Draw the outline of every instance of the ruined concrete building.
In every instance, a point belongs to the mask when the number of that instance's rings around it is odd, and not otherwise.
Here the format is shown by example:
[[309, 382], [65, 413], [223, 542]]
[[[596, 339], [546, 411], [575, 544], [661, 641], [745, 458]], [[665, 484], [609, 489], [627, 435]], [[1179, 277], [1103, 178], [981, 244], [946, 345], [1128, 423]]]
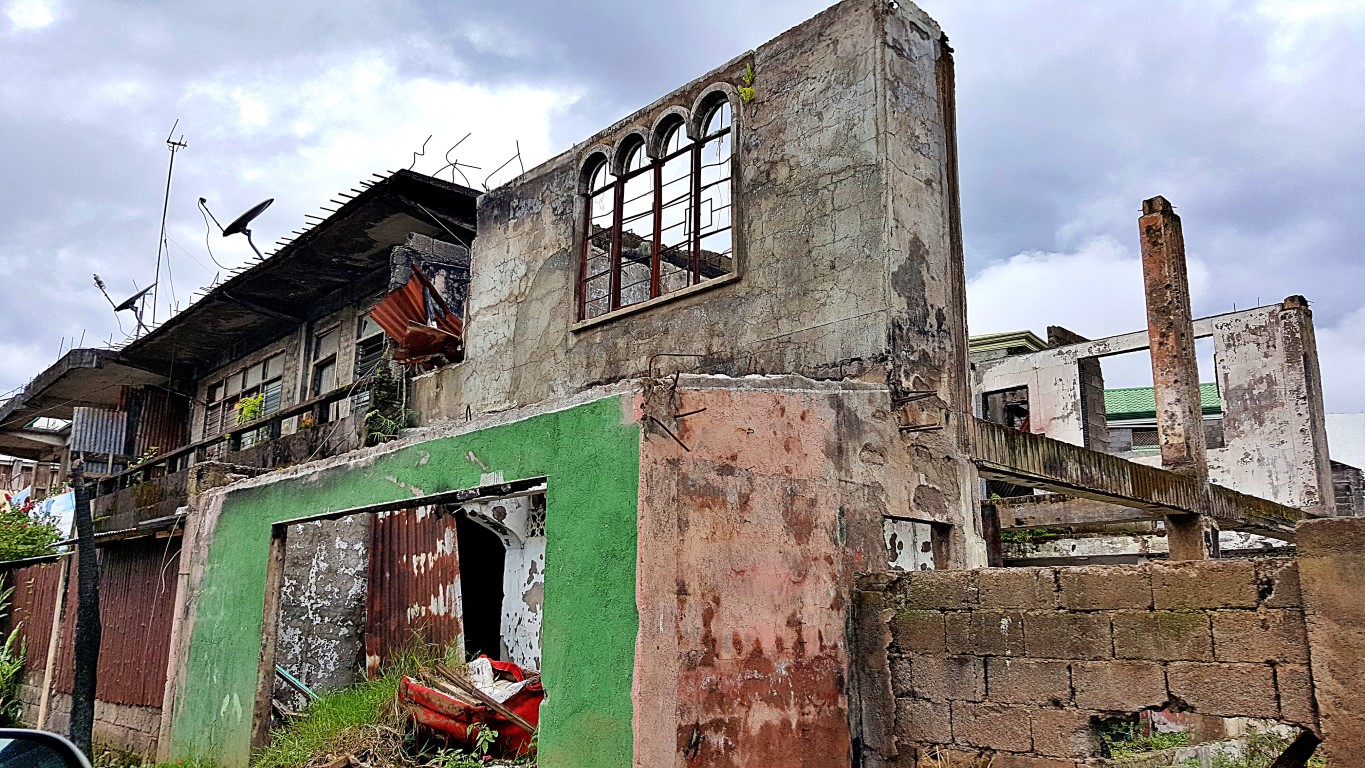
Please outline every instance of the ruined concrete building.
[[[1205, 449], [1196, 378], [1156, 376], [1162, 466], [1107, 453], [1102, 389], [1085, 366], [1108, 350], [1076, 338], [969, 367], [958, 193], [952, 51], [937, 24], [908, 3], [848, 0], [645, 107], [511, 182], [484, 195], [405, 172], [373, 184], [322, 224], [114, 356], [67, 364], [39, 381], [90, 393], [80, 405], [117, 426], [97, 445], [65, 444], [99, 472], [105, 580], [120, 577], [106, 627], [154, 611], [139, 633], [156, 658], [132, 657], [122, 629], [106, 636], [100, 670], [103, 732], [169, 759], [208, 757], [232, 767], [268, 738], [278, 667], [326, 689], [374, 670], [413, 637], [539, 668], [546, 692], [539, 733], [540, 766], [926, 766], [975, 759], [997, 766], [1088, 766], [1103, 758], [1105, 729], [1152, 713], [1275, 721], [1309, 752], [1320, 738], [1335, 760], [1360, 750], [1365, 714], [1348, 691], [1359, 669], [1361, 608], [1363, 526], [1331, 515], [1331, 478], [1316, 452], [1308, 314], [1299, 301], [1194, 323], [1180, 313], [1179, 279], [1153, 334], [1110, 340], [1134, 348], [1172, 338], [1168, 369], [1187, 372], [1195, 334], [1239, 334], [1226, 362], [1304, 389], [1269, 403], [1262, 386], [1231, 379], [1219, 391], [1255, 415], [1242, 422], [1223, 415], [1223, 448]], [[1089, 512], [1164, 523], [1182, 545], [1170, 562], [1108, 567], [987, 568], [1008, 504], [982, 505], [983, 480], [1068, 499]], [[48, 648], [63, 561], [10, 570], [31, 648]], [[1296, 559], [1217, 560], [1213, 524], [1298, 541]], [[30, 664], [31, 699], [59, 711], [65, 663], [45, 672]], [[1149, 200], [1152, 244], [1183, 269], [1168, 208]], [[13, 405], [38, 417], [46, 390], [34, 389]], [[1295, 449], [1264, 445], [1269, 433]]]

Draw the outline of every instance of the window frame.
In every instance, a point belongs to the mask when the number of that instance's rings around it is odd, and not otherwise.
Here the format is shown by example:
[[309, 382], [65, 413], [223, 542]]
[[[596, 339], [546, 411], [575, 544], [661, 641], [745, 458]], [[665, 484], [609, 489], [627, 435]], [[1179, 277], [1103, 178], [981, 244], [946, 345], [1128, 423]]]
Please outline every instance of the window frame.
[[[735, 163], [740, 112], [737, 98], [727, 90], [714, 87], [703, 94], [692, 112], [674, 106], [661, 115], [648, 135], [636, 128], [627, 132], [614, 149], [600, 145], [590, 148], [580, 168], [579, 197], [581, 210], [572, 330], [580, 329], [737, 280], [741, 271], [735, 224], [739, 182]], [[622, 244], [627, 185], [645, 174], [650, 176], [651, 219], [648, 296], [638, 301], [623, 303], [622, 284], [626, 258]], [[688, 284], [669, 292], [664, 284], [664, 167], [683, 156], [691, 157], [685, 217]], [[704, 231], [700, 223], [704, 192], [719, 182], [703, 185], [704, 154], [720, 141], [729, 143], [726, 156], [729, 222], [716, 231]], [[605, 297], [590, 298], [591, 284], [605, 273], [588, 274], [594, 238], [595, 205], [603, 194], [610, 194], [611, 230], [607, 253], [608, 285]], [[702, 246], [705, 238], [729, 231], [729, 271], [703, 279]], [[714, 133], [705, 133], [717, 110], [728, 109], [728, 122]], [[670, 153], [667, 148], [676, 130], [682, 132], [682, 146]], [[605, 299], [607, 309], [589, 317], [590, 305]], [[643, 152], [646, 160], [639, 168], [629, 168], [635, 152]], [[594, 184], [604, 167], [607, 172], [605, 185]]]
[[[268, 394], [263, 404], [262, 419], [283, 409], [283, 383], [285, 351], [281, 350], [250, 363], [235, 368], [229, 373], [210, 379], [205, 392], [205, 415], [201, 431], [202, 439], [209, 439], [223, 435], [236, 426], [235, 420], [229, 421], [229, 414], [241, 400], [264, 393], [273, 385], [277, 385], [274, 407], [269, 408], [270, 400]], [[260, 368], [261, 380], [249, 387], [245, 386], [248, 371]], [[278, 372], [270, 376], [271, 361], [278, 361]], [[229, 394], [229, 383], [235, 379], [236, 389]]]

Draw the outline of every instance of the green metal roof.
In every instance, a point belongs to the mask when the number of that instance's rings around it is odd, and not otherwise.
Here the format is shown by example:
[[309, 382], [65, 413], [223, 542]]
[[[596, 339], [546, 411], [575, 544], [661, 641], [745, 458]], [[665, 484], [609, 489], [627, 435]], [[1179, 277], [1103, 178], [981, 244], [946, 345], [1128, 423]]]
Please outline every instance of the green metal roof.
[[[1106, 419], [1111, 420], [1154, 418], [1156, 410], [1154, 390], [1151, 386], [1132, 388], [1105, 389]], [[1216, 383], [1200, 383], [1201, 406], [1203, 414], [1221, 414], [1222, 406]]]

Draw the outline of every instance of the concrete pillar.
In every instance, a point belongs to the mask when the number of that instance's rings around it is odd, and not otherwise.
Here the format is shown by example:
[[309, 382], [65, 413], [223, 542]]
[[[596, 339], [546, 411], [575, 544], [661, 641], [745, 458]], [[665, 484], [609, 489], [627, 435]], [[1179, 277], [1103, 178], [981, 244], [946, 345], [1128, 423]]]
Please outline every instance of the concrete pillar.
[[1326, 430], [1322, 388], [1312, 315], [1306, 297], [1296, 295], [1285, 298], [1281, 306], [1281, 328], [1284, 351], [1284, 384], [1282, 396], [1293, 418], [1294, 433], [1292, 444], [1298, 504], [1314, 515], [1329, 516], [1337, 514]]
[[[1158, 196], [1144, 201], [1139, 225], [1159, 442], [1163, 468], [1207, 479], [1208, 471], [1197, 362], [1184, 243], [1180, 219], [1167, 199]], [[1217, 554], [1217, 528], [1211, 519], [1194, 516], [1166, 517], [1166, 526], [1171, 560], [1205, 559]]]
[[1365, 751], [1365, 697], [1360, 696], [1360, 681], [1365, 668], [1365, 588], [1365, 521], [1357, 518], [1330, 518], [1302, 522], [1297, 526], [1296, 539], [1298, 566], [1309, 645], [1311, 675], [1323, 742], [1318, 753], [1325, 753], [1330, 765], [1356, 764]]

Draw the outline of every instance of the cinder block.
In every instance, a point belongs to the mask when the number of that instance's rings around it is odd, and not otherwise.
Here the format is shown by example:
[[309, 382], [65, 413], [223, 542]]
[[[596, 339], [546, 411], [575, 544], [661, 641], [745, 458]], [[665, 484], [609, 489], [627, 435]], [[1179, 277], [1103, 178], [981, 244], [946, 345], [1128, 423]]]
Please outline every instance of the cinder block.
[[952, 705], [955, 744], [1016, 752], [1029, 752], [1032, 748], [1030, 721], [1028, 709], [1021, 707], [1009, 707], [997, 705], [965, 703], [957, 702]]
[[946, 646], [944, 624], [944, 614], [937, 611], [910, 610], [897, 612], [891, 619], [890, 626], [893, 642], [907, 653], [943, 653]]
[[940, 744], [952, 743], [952, 737], [949, 707], [918, 699], [909, 699], [903, 698], [896, 701], [896, 712], [895, 733], [897, 740], [921, 743]]
[[1152, 603], [1151, 569], [1147, 566], [1082, 566], [1061, 568], [1057, 571], [1061, 607], [1074, 610], [1149, 609]]
[[1089, 710], [1131, 713], [1143, 708], [1160, 706], [1168, 700], [1164, 668], [1158, 663], [1138, 661], [1107, 661], [1103, 662], [1077, 662], [1072, 665], [1072, 681], [1076, 706]]
[[1261, 596], [1261, 606], [1268, 608], [1302, 608], [1303, 603], [1300, 584], [1298, 563], [1291, 559], [1264, 559], [1255, 561], [1259, 592]]
[[1280, 718], [1283, 722], [1299, 725], [1314, 730], [1318, 728], [1317, 717], [1310, 672], [1306, 666], [1280, 664], [1275, 667], [1275, 680], [1279, 698]]
[[966, 611], [946, 613], [946, 630], [949, 653], [965, 653], [981, 655], [1024, 655], [1024, 643], [1023, 613], [1010, 611]]
[[1135, 611], [1114, 613], [1112, 621], [1115, 657], [1125, 659], [1211, 661], [1213, 657], [1210, 624], [1206, 613], [1191, 611]]
[[1226, 717], [1278, 718], [1279, 714], [1273, 667], [1264, 664], [1200, 663], [1175, 662], [1169, 665], [1167, 671], [1169, 688], [1172, 696], [1186, 703], [1193, 712]]
[[1025, 640], [1027, 656], [1034, 658], [1076, 659], [1087, 660], [1112, 658], [1112, 648], [1110, 630], [1110, 616], [1106, 613], [1084, 613], [1047, 612], [1043, 613], [1030, 613], [1025, 616]]
[[911, 692], [915, 697], [937, 702], [958, 701], [980, 702], [986, 694], [983, 660], [975, 657], [967, 656], [940, 657], [932, 656], [918, 656], [911, 659]]
[[967, 570], [946, 570], [942, 571], [926, 571], [906, 574], [900, 582], [905, 608], [912, 610], [957, 610], [974, 608], [977, 603], [976, 587], [972, 572]]
[[978, 604], [983, 608], [1010, 609], [1038, 609], [1049, 610], [1058, 606], [1057, 588], [1054, 568], [988, 568], [976, 570]]
[[1154, 609], [1160, 610], [1181, 610], [1255, 608], [1260, 600], [1254, 561], [1246, 560], [1208, 560], [1151, 564]]
[[1063, 706], [1071, 702], [1071, 681], [1068, 661], [1042, 661], [1004, 657], [988, 657], [986, 661], [986, 699], [993, 702], [1040, 705], [1047, 704]]
[[1085, 758], [1091, 755], [1093, 746], [1093, 733], [1088, 712], [1075, 709], [1039, 708], [1030, 712], [1034, 754], [1046, 757], [1060, 757]]
[[894, 697], [907, 697], [912, 695], [912, 685], [911, 658], [904, 656], [893, 656], [888, 659], [891, 684]]
[[1258, 611], [1217, 611], [1212, 614], [1212, 622], [1215, 658], [1219, 661], [1240, 662], [1278, 662], [1306, 664], [1308, 660], [1307, 635], [1302, 612], [1286, 610], [1262, 610]]

